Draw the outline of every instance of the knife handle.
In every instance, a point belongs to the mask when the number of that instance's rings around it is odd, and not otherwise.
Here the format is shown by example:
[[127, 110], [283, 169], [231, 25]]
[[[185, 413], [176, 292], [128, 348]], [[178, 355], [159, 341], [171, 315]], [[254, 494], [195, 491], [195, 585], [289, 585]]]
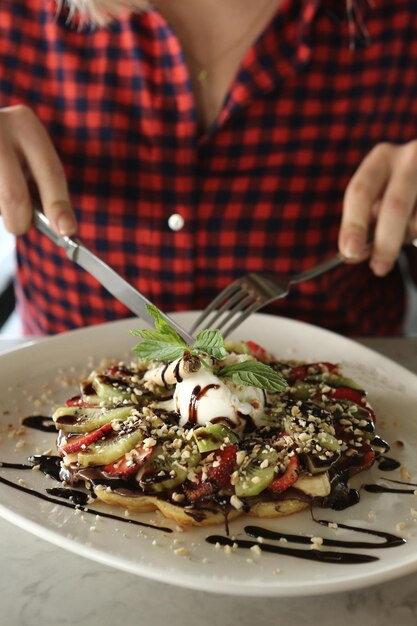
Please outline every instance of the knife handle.
[[56, 234], [52, 228], [48, 219], [40, 210], [35, 207], [33, 211], [33, 223], [36, 228], [50, 239], [55, 244], [65, 249], [68, 257], [72, 260], [74, 260], [75, 254], [79, 246], [79, 244], [74, 240], [67, 236], [62, 237]]

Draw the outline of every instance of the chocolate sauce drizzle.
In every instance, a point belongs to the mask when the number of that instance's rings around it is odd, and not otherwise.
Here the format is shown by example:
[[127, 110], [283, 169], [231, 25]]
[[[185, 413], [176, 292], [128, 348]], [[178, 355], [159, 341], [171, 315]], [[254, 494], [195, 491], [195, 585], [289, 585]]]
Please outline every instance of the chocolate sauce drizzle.
[[410, 494], [414, 494], [415, 489], [403, 489], [386, 487], [386, 486], [378, 484], [365, 484], [363, 487], [365, 491], [372, 493], [383, 493]]
[[[378, 557], [359, 553], [332, 551], [313, 549], [304, 550], [280, 545], [255, 541], [235, 539], [219, 535], [208, 536], [206, 541], [211, 544], [219, 544], [223, 546], [235, 546], [239, 548], [248, 549], [258, 546], [262, 551], [305, 559], [320, 562], [339, 564], [357, 564], [378, 561]], [[338, 528], [366, 534], [381, 538], [385, 541], [379, 542], [349, 541], [323, 538], [321, 545], [330, 547], [347, 548], [375, 549], [397, 547], [406, 543], [405, 539], [386, 532], [373, 530], [342, 524], [338, 524]], [[313, 546], [310, 536], [297, 535], [270, 530], [259, 526], [250, 525], [245, 527], [245, 532], [252, 537], [270, 540], [289, 542]], [[320, 524], [328, 526], [330, 522], [326, 520], [313, 520]]]
[[181, 383], [183, 380], [184, 379], [181, 377], [179, 372], [180, 368], [181, 360], [178, 360], [178, 361], [174, 369], [174, 374], [176, 379], [178, 383]]
[[393, 483], [404, 486], [413, 487], [413, 489], [409, 489], [393, 488], [383, 485], [379, 484], [367, 484], [363, 485], [364, 490], [368, 492], [375, 493], [386, 493], [409, 494], [416, 494], [417, 483], [413, 483], [383, 478], [384, 481]]
[[66, 499], [72, 502], [76, 505], [83, 506], [87, 505], [92, 494], [85, 493], [75, 489], [69, 488], [47, 488], [46, 491], [50, 495], [59, 497], [60, 498]]
[[206, 540], [209, 544], [219, 544], [223, 546], [232, 546], [236, 545], [239, 548], [250, 549], [257, 545], [264, 552], [294, 557], [319, 562], [341, 564], [357, 564], [373, 562], [378, 560], [378, 558], [370, 555], [332, 551], [327, 551], [311, 549], [306, 550], [265, 543], [260, 544], [259, 542], [255, 541], [235, 539], [219, 535], [208, 536]]
[[15, 469], [21, 470], [32, 469], [34, 465], [30, 465], [18, 463], [4, 462], [0, 462], [0, 468]]
[[166, 379], [165, 380], [165, 375], [170, 364], [168, 362], [163, 368], [163, 369], [161, 373], [161, 379], [163, 383], [164, 386], [167, 386]]
[[[0, 483], [16, 489], [35, 497], [53, 504], [57, 504], [72, 509], [79, 509], [81, 506], [73, 501], [63, 501], [42, 493], [35, 490], [13, 482], [1, 477], [0, 478]], [[128, 523], [151, 529], [168, 533], [173, 533], [172, 529], [165, 527], [148, 524], [144, 522], [107, 513], [89, 507], [81, 509], [86, 513], [114, 520]]]
[[[382, 478], [384, 481], [408, 487], [413, 487], [413, 489], [409, 489], [389, 487], [385, 485], [378, 484], [365, 484], [361, 487], [366, 491], [372, 493], [386, 493], [407, 494], [411, 495], [416, 493], [417, 483], [413, 483], [391, 479], [386, 478]], [[378, 468], [383, 471], [392, 471], [399, 468], [401, 464], [395, 459], [387, 457], [381, 457], [378, 463]]]
[[401, 466], [401, 463], [395, 459], [389, 457], [383, 456], [381, 456], [379, 460], [377, 462], [378, 468], [382, 471], [393, 471]]
[[202, 388], [199, 384], [195, 386], [191, 394], [189, 405], [189, 422], [193, 423], [197, 422], [197, 418], [198, 406], [200, 399], [211, 389], [218, 389], [220, 385], [216, 384], [209, 384]]
[[[88, 502], [89, 494], [78, 490], [72, 489], [50, 488], [46, 490], [48, 495], [12, 481], [0, 476], [0, 483], [23, 492], [39, 499], [73, 509], [78, 509]], [[0, 462], [0, 468], [9, 468], [23, 470], [31, 470], [35, 465], [39, 465], [39, 469], [44, 473], [59, 481], [59, 469], [60, 457], [56, 456], [36, 455], [30, 458], [33, 459], [32, 464], [20, 464]], [[143, 522], [129, 518], [118, 516], [87, 507], [82, 508], [83, 512], [105, 518], [123, 522], [167, 533], [173, 533], [172, 529]], [[63, 501], [50, 496], [55, 495], [63, 499]]]
[[[342, 548], [352, 548], [375, 549], [395, 547], [406, 543], [405, 539], [383, 531], [374, 530], [338, 523], [337, 528], [366, 534], [384, 539], [382, 542], [371, 542], [357, 541], [339, 540], [323, 538], [322, 545]], [[303, 536], [290, 534], [286, 534], [262, 528], [262, 527], [252, 525], [245, 527], [245, 532], [252, 537], [261, 537], [265, 539], [274, 540], [286, 539], [288, 541], [303, 544], [311, 544], [311, 538], [307, 536]], [[324, 526], [328, 527], [331, 522], [328, 520], [318, 520], [314, 519], [314, 521]]]
[[26, 427], [45, 432], [56, 432], [56, 428], [51, 417], [49, 416], [38, 415], [34, 415], [23, 418], [22, 425]]

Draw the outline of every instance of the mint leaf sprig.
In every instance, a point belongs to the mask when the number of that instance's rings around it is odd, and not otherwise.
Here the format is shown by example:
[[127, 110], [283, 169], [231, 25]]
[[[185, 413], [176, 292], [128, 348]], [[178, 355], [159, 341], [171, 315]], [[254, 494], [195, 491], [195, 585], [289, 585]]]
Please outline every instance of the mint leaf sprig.
[[152, 305], [148, 305], [148, 311], [155, 319], [155, 330], [144, 329], [131, 331], [131, 334], [139, 337], [143, 340], [133, 348], [134, 353], [140, 358], [146, 361], [152, 360], [164, 362], [168, 362], [183, 357], [185, 350], [196, 356], [203, 353], [212, 358], [218, 360], [225, 358], [228, 353], [225, 347], [224, 340], [219, 330], [203, 330], [197, 334], [195, 342], [193, 346], [189, 346], [177, 332], [161, 315], [157, 308]]
[[[155, 320], [155, 330], [143, 329], [130, 331], [132, 335], [139, 337], [141, 341], [133, 348], [133, 352], [141, 359], [145, 361], [152, 361], [169, 362], [183, 357], [186, 351], [198, 357], [206, 365], [200, 354], [204, 354], [216, 360], [222, 360], [228, 355], [222, 334], [219, 330], [213, 329], [200, 331], [197, 335], [193, 346], [189, 346], [177, 332], [161, 315], [158, 309], [152, 305], [148, 305], [148, 310]], [[225, 366], [217, 372], [218, 377], [229, 377], [235, 385], [253, 386], [272, 392], [281, 392], [288, 386], [284, 378], [270, 366], [254, 359], [249, 359], [237, 363]]]
[[272, 392], [282, 392], [288, 385], [284, 378], [280, 374], [267, 364], [251, 359], [239, 362], [224, 367], [216, 374], [221, 377], [229, 377], [236, 386], [240, 385], [257, 387]]

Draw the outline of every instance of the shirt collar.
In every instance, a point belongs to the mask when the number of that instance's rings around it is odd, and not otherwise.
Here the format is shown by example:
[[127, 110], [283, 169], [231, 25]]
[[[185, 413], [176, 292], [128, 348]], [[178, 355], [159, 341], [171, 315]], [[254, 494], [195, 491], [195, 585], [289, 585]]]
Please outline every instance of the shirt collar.
[[311, 36], [313, 23], [321, 4], [323, 0], [304, 0], [300, 3], [296, 0], [285, 0], [266, 29], [247, 53], [237, 76], [226, 99], [224, 106], [212, 132], [237, 110], [251, 102], [259, 95], [273, 91], [286, 79], [302, 69], [309, 61], [311, 57], [312, 45]]

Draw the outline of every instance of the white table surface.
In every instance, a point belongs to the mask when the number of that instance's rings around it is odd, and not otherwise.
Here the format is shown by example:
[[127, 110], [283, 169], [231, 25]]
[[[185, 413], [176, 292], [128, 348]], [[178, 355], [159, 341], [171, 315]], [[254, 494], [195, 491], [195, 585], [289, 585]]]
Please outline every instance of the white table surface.
[[[0, 519], [0, 626], [59, 626], [63, 625], [98, 626], [142, 626], [256, 626], [264, 623], [273, 626], [362, 626], [415, 626], [417, 622], [417, 573], [383, 584], [357, 591], [322, 596], [281, 599], [239, 598], [187, 590], [143, 579], [82, 558], [44, 541]], [[371, 339], [361, 342], [417, 373], [417, 339]], [[11, 347], [14, 343], [0, 339], [0, 351]]]

